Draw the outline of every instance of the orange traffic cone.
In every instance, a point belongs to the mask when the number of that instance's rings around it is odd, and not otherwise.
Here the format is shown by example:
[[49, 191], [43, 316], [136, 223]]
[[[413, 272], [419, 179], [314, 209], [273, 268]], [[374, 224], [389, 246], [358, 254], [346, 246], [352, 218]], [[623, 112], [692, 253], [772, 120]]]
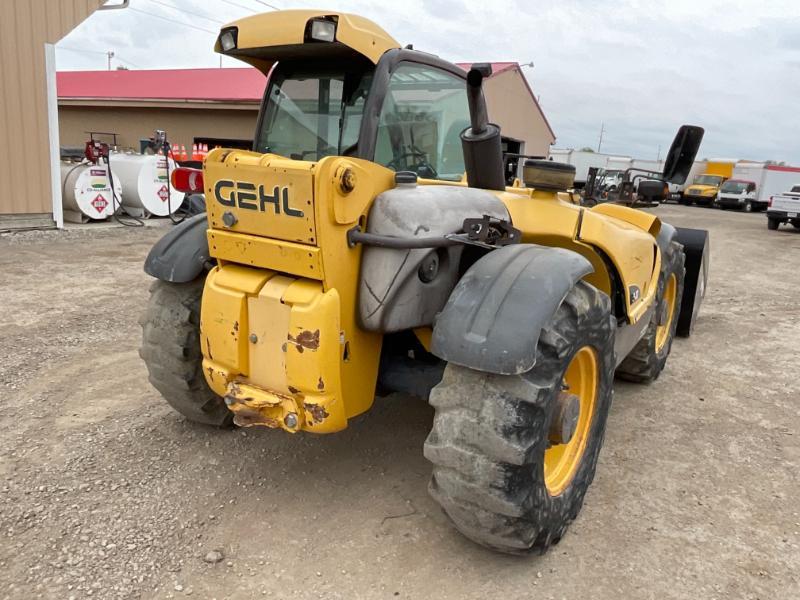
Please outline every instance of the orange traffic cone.
[[201, 153], [203, 161], [207, 156], [208, 154], [208, 148], [207, 144], [202, 144], [201, 149]]
[[185, 145], [181, 144], [180, 149], [180, 161], [184, 161], [188, 160], [188, 157]]
[[198, 146], [196, 143], [192, 145], [192, 155], [191, 160], [196, 161], [201, 160], [201, 158], [198, 151]]

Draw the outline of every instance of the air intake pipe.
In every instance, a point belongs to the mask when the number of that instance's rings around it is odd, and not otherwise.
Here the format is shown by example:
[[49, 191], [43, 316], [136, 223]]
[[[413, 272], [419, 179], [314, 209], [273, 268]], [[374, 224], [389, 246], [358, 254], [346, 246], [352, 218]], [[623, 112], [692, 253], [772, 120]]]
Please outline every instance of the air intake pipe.
[[487, 63], [473, 64], [467, 75], [467, 94], [470, 113], [471, 126], [461, 133], [461, 138], [468, 186], [474, 188], [498, 190], [505, 190], [505, 180], [500, 127], [488, 122], [488, 113], [482, 87], [482, 80], [492, 74], [491, 65]]

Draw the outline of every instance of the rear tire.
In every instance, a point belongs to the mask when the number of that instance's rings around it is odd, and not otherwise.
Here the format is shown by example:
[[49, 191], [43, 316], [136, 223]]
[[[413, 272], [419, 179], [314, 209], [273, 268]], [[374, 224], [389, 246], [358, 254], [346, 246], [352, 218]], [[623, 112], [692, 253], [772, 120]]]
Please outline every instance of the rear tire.
[[776, 230], [779, 228], [780, 222], [778, 219], [770, 218], [768, 216], [767, 225], [768, 229], [771, 230]]
[[746, 201], [744, 205], [744, 212], [749, 213], [753, 212], [753, 207], [751, 202], [750, 201]]
[[[662, 257], [663, 262], [659, 278], [655, 311], [642, 338], [618, 367], [617, 374], [620, 378], [635, 382], [651, 382], [658, 378], [665, 365], [674, 339], [680, 312], [685, 276], [685, 257], [682, 245], [671, 241], [667, 252]], [[674, 277], [674, 283], [669, 283]]]
[[211, 390], [206, 382], [203, 372], [199, 337], [200, 305], [205, 278], [201, 277], [189, 283], [172, 283], [156, 280], [150, 288], [150, 298], [145, 312], [140, 321], [143, 329], [143, 341], [139, 354], [147, 366], [150, 382], [174, 409], [191, 421], [215, 426], [226, 427], [231, 425], [233, 416], [222, 399]]
[[[442, 381], [431, 391], [430, 400], [436, 411], [433, 428], [425, 444], [425, 455], [434, 465], [429, 491], [461, 533], [472, 540], [491, 549], [511, 554], [540, 553], [559, 541], [580, 510], [595, 471], [613, 391], [614, 349], [614, 325], [609, 297], [581, 281], [571, 291], [540, 334], [534, 368], [521, 375], [493, 375], [448, 363]], [[569, 443], [550, 445], [550, 427], [566, 381], [582, 402], [575, 433]], [[592, 401], [584, 401], [583, 385], [575, 383], [573, 365], [582, 365], [594, 359], [593, 375], [583, 381], [594, 381]]]

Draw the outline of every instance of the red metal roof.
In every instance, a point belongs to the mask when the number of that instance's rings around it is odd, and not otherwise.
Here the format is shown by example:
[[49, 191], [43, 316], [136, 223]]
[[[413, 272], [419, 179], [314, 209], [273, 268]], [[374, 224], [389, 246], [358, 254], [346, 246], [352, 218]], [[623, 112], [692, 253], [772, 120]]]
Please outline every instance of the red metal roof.
[[[267, 78], [255, 68], [216, 68], [194, 69], [89, 71], [62, 71], [57, 73], [57, 91], [59, 99], [86, 99], [141, 101], [152, 100], [190, 102], [261, 102]], [[492, 62], [492, 76], [514, 69], [522, 70], [517, 62]], [[555, 135], [526, 79], [522, 77], [528, 91], [554, 139]], [[461, 69], [468, 70], [473, 63], [456, 63]]]
[[[57, 73], [58, 98], [85, 99], [141, 100], [150, 99], [194, 101], [249, 101], [260, 102], [263, 95], [266, 77], [255, 68], [208, 68], [204, 69], [81, 71], [63, 71]], [[493, 76], [517, 66], [515, 62], [492, 62]], [[473, 63], [456, 63], [466, 71]]]
[[154, 100], [197, 101], [261, 102], [266, 82], [265, 76], [256, 68], [248, 68], [149, 70], [77, 71], [57, 72], [57, 90], [59, 98], [68, 99]]

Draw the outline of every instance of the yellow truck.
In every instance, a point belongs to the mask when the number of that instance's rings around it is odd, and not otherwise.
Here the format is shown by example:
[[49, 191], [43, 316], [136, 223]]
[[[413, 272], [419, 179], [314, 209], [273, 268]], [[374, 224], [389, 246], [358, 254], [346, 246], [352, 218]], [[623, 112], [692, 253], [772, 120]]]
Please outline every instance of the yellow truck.
[[728, 179], [732, 177], [735, 161], [725, 160], [717, 160], [715, 161], [708, 161], [705, 172], [697, 177], [692, 184], [685, 189], [681, 201], [682, 204], [690, 205], [694, 203], [705, 206], [715, 206], [720, 186]]

